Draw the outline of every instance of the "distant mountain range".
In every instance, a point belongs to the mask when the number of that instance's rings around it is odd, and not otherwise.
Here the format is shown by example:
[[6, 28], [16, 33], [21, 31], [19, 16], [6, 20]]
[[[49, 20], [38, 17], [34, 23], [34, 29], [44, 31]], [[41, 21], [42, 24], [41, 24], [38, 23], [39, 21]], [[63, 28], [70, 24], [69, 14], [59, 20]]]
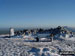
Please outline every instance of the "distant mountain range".
[[73, 27], [64, 26], [64, 28], [65, 28], [73, 32], [75, 32], [75, 28]]

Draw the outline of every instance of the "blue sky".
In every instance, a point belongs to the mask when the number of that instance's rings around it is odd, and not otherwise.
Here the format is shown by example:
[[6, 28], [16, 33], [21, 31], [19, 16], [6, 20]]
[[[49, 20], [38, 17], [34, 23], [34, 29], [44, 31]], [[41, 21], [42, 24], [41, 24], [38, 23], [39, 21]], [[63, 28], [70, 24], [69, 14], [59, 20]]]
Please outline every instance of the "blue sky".
[[60, 25], [63, 26], [68, 26], [75, 27], [75, 0], [0, 0], [0, 27], [3, 27], [1, 28], [6, 27], [4, 28], [13, 27], [55, 27]]

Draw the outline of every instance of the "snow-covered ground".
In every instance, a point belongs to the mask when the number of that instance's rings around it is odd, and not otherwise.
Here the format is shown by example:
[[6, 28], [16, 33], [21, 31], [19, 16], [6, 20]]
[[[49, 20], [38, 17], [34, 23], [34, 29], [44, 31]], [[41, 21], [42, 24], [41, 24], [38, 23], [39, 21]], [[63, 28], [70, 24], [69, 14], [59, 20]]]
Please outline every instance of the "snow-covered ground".
[[[61, 56], [59, 53], [59, 51], [75, 51], [75, 38], [72, 38], [66, 39], [62, 41], [56, 40], [53, 41], [55, 42], [25, 42], [24, 38], [0, 38], [0, 56]], [[73, 41], [71, 40], [73, 39]]]

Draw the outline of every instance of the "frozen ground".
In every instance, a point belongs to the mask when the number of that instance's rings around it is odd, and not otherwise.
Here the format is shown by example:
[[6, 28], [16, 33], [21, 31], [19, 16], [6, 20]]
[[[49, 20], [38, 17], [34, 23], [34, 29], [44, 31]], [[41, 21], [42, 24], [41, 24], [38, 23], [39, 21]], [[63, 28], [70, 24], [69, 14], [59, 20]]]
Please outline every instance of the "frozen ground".
[[61, 56], [59, 53], [59, 51], [75, 51], [75, 40], [72, 41], [72, 39], [67, 39], [63, 41], [61, 41], [55, 40], [53, 43], [49, 42], [24, 42], [26, 41], [22, 38], [8, 38], [6, 39], [0, 38], [0, 56]]

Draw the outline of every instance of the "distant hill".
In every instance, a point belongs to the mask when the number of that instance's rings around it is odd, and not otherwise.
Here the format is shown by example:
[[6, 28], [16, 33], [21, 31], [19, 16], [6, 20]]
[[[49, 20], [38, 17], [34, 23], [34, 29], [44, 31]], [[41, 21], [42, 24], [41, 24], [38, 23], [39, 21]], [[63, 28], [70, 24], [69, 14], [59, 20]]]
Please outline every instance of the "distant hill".
[[64, 26], [64, 28], [65, 28], [73, 32], [75, 32], [75, 28], [73, 27]]

